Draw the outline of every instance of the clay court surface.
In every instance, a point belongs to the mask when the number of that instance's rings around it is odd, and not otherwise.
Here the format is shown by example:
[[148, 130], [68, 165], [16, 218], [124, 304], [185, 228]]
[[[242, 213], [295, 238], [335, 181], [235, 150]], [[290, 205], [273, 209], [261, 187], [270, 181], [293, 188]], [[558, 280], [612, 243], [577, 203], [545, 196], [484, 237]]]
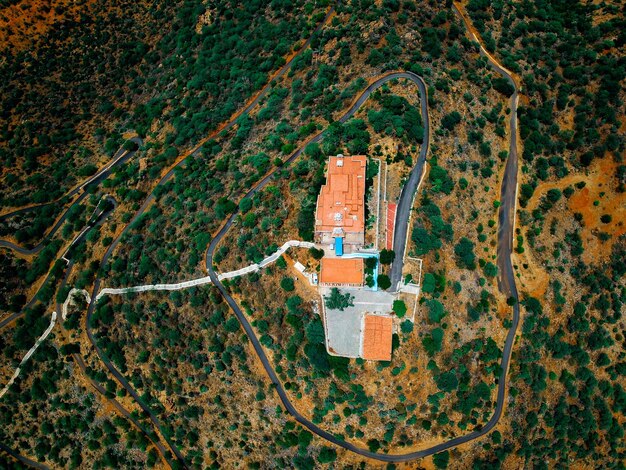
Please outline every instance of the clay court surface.
[[320, 284], [344, 284], [360, 286], [363, 284], [364, 262], [362, 258], [332, 258], [326, 257], [321, 260]]
[[362, 358], [369, 360], [379, 360], [390, 361], [392, 348], [392, 317], [386, 316], [366, 315], [364, 321], [363, 345]]
[[390, 251], [393, 247], [393, 238], [395, 221], [397, 205], [396, 203], [388, 203], [387, 206], [386, 235], [387, 233], [386, 240], [386, 248]]

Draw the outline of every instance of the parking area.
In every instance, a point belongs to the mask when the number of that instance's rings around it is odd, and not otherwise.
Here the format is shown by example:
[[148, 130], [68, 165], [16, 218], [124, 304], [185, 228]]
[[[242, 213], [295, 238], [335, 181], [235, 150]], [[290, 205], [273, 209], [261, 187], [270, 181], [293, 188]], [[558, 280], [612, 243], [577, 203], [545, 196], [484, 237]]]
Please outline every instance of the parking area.
[[[350, 293], [354, 298], [354, 305], [342, 311], [324, 308], [324, 322], [326, 330], [326, 344], [329, 354], [347, 357], [361, 357], [363, 348], [363, 340], [364, 318], [366, 313], [375, 314], [387, 314], [391, 312], [394, 296], [384, 291], [374, 291], [359, 289], [341, 288], [341, 293]], [[330, 295], [330, 288], [320, 287], [320, 293], [323, 297]]]

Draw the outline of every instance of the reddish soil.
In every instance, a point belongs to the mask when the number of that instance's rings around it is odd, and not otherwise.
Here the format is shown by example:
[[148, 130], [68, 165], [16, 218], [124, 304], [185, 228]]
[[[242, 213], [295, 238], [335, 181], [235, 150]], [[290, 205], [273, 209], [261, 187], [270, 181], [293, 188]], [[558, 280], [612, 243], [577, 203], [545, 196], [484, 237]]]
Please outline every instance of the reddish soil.
[[81, 12], [89, 9], [91, 1], [83, 2], [80, 6], [71, 0], [48, 0], [44, 2], [37, 0], [33, 2], [27, 1], [21, 1], [2, 9], [0, 13], [0, 50], [11, 49], [15, 52], [29, 48], [51, 29], [55, 24], [66, 20], [70, 17], [78, 18]]
[[[569, 201], [569, 206], [573, 213], [582, 213], [583, 222], [582, 237], [585, 249], [582, 260], [586, 263], [596, 263], [607, 258], [610, 254], [613, 243], [626, 232], [626, 193], [617, 193], [613, 191], [615, 177], [617, 164], [610, 158], [604, 158], [595, 167], [589, 176], [585, 179], [586, 185], [582, 190], [574, 192]], [[597, 236], [600, 232], [610, 234], [611, 238], [603, 243]], [[600, 218], [606, 214], [610, 215], [612, 219], [610, 223], [603, 223]]]
[[390, 251], [393, 247], [393, 238], [395, 221], [397, 205], [396, 203], [388, 203], [387, 214], [387, 227], [386, 248]]

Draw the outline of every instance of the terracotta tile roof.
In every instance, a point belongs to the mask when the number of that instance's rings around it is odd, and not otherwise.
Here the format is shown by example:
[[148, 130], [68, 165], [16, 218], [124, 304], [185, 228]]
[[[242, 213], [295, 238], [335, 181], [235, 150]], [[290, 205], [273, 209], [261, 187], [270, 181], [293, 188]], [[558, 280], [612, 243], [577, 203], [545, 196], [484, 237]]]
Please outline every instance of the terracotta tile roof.
[[390, 361], [392, 348], [392, 318], [383, 316], [373, 315], [366, 315], [363, 336], [363, 347], [362, 358], [369, 360], [373, 360]]
[[315, 231], [331, 232], [336, 228], [343, 228], [345, 232], [364, 232], [364, 207], [366, 156], [346, 156], [344, 157], [330, 157], [329, 159], [326, 184], [322, 186], [318, 199]]
[[320, 283], [325, 284], [337, 284], [362, 285], [363, 281], [364, 262], [362, 258], [330, 258], [324, 257], [321, 261], [321, 266]]

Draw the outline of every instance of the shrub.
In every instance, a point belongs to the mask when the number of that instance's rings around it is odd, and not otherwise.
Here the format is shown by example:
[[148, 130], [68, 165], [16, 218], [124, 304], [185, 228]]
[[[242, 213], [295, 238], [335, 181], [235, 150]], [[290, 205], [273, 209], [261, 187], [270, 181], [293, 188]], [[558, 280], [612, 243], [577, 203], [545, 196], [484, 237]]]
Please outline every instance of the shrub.
[[395, 252], [392, 250], [383, 249], [380, 253], [380, 263], [384, 265], [389, 265], [394, 261], [395, 257]]
[[407, 311], [407, 308], [405, 302], [401, 300], [394, 300], [393, 305], [393, 310], [396, 315], [400, 318], [404, 317]]
[[461, 267], [468, 268], [466, 269], [474, 270], [476, 266], [475, 263], [475, 256], [473, 252], [474, 243], [466, 237], [462, 237], [457, 245], [455, 246], [454, 251], [457, 258], [457, 264]]
[[295, 289], [294, 280], [290, 277], [283, 277], [282, 281], [281, 279], [280, 285], [285, 291], [290, 292], [294, 290]]
[[324, 257], [324, 250], [322, 249], [318, 249], [314, 247], [313, 247], [309, 249], [309, 252], [314, 259], [319, 260]]
[[342, 311], [346, 308], [354, 305], [353, 303], [354, 297], [349, 293], [342, 294], [338, 288], [332, 288], [329, 296], [324, 297], [326, 307], [329, 309], [338, 310]]
[[384, 290], [385, 290], [391, 287], [391, 282], [390, 277], [384, 274], [380, 274], [377, 278], [377, 282], [378, 286], [379, 287]]

